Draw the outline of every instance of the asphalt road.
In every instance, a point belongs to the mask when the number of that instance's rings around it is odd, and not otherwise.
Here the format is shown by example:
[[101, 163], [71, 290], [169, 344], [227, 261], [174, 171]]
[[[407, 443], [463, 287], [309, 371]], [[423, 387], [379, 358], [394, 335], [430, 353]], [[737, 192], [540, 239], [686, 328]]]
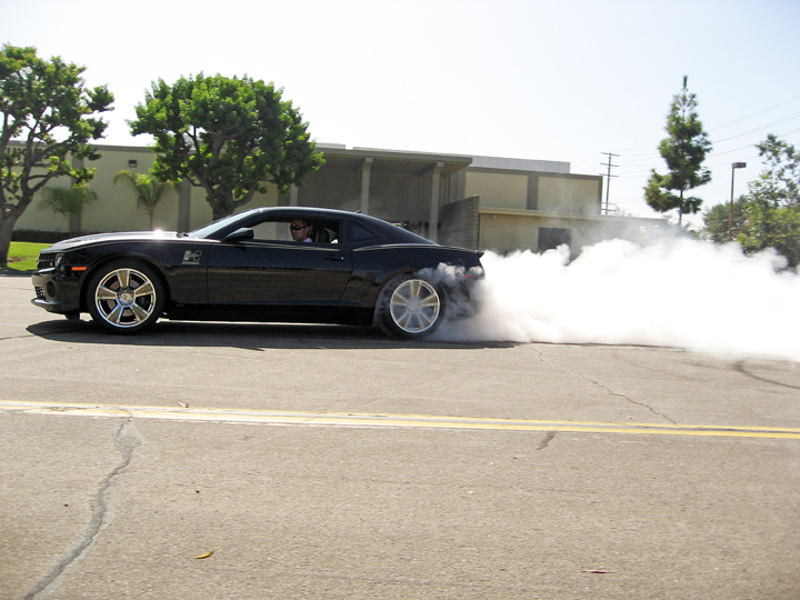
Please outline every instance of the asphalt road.
[[27, 278], [0, 276], [0, 598], [5, 599], [433, 599], [800, 599], [800, 364], [752, 359], [734, 361], [662, 348], [499, 343], [483, 344], [399, 343], [365, 328], [164, 322], [140, 337], [116, 337], [101, 332], [86, 321], [70, 322], [29, 305], [32, 292]]

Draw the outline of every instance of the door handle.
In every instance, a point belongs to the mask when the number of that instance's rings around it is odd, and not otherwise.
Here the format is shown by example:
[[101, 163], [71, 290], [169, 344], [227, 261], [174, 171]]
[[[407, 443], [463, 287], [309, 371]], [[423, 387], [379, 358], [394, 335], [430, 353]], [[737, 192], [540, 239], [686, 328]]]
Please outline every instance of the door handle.
[[344, 257], [342, 253], [336, 252], [334, 253], [330, 253], [325, 256], [326, 260], [337, 262], [344, 260]]

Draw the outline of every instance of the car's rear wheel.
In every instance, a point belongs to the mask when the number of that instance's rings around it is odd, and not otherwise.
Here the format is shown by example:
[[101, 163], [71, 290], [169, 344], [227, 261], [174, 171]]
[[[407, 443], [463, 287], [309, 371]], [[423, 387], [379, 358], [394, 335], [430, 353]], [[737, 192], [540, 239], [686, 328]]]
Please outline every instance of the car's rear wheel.
[[137, 333], [153, 325], [160, 316], [164, 306], [165, 294], [164, 288], [157, 274], [149, 267], [136, 261], [116, 261], [105, 266], [92, 277], [89, 283], [88, 294], [89, 311], [94, 321], [106, 329], [118, 333]]
[[437, 329], [444, 317], [444, 296], [432, 283], [417, 277], [409, 276], [395, 279], [385, 288], [380, 309], [382, 313], [382, 325], [391, 335], [407, 339], [418, 339], [429, 335]]

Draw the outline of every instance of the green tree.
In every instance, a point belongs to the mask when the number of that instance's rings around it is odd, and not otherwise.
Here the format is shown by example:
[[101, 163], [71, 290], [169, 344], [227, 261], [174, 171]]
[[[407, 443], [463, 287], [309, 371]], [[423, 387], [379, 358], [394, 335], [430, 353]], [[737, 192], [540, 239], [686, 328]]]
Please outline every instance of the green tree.
[[761, 200], [770, 204], [776, 208], [783, 206], [800, 206], [800, 151], [796, 150], [794, 146], [778, 138], [773, 134], [768, 134], [767, 139], [756, 145], [759, 151], [759, 155], [765, 163], [765, 167], [758, 179], [749, 184], [749, 194], [751, 198]]
[[149, 227], [153, 230], [153, 223], [154, 213], [157, 205], [174, 186], [173, 182], [169, 181], [165, 182], [159, 182], [151, 175], [147, 173], [134, 173], [128, 170], [121, 170], [114, 176], [114, 183], [122, 182], [133, 190], [137, 199], [137, 206], [146, 212], [149, 218]]
[[728, 229], [730, 225], [731, 239], [735, 239], [741, 230], [747, 216], [748, 201], [746, 196], [741, 196], [733, 201], [733, 210], [732, 214], [730, 204], [718, 204], [703, 213], [703, 237], [718, 244], [723, 244], [728, 242]]
[[703, 214], [704, 222], [704, 237], [716, 243], [725, 243], [729, 241], [729, 225], [731, 225], [731, 238], [735, 240], [746, 218], [746, 213], [748, 205], [747, 197], [742, 196], [733, 202], [731, 220], [731, 206], [727, 203], [719, 204], [709, 209]]
[[698, 212], [702, 203], [702, 198], [685, 195], [689, 191], [711, 181], [710, 171], [702, 166], [707, 154], [711, 149], [711, 144], [698, 117], [696, 95], [689, 92], [687, 86], [688, 78], [684, 75], [682, 91], [674, 96], [667, 119], [666, 130], [669, 135], [659, 144], [659, 152], [666, 163], [669, 170], [667, 174], [661, 175], [654, 168], [645, 190], [645, 200], [655, 211], [663, 213], [674, 209], [678, 209], [678, 221], [680, 226], [683, 213], [692, 214]]
[[72, 228], [75, 217], [82, 211], [83, 207], [95, 201], [97, 197], [96, 193], [91, 190], [88, 184], [78, 184], [70, 188], [58, 187], [47, 187], [42, 190], [42, 194], [43, 198], [39, 206], [43, 209], [62, 215], [66, 218], [71, 236], [78, 232]]
[[81, 76], [85, 68], [71, 63], [65, 63], [59, 56], [46, 60], [38, 57], [34, 47], [14, 47], [5, 43], [0, 51], [0, 113], [2, 120], [0, 137], [0, 264], [6, 264], [14, 225], [32, 201], [35, 194], [54, 178], [61, 176], [70, 177], [76, 185], [88, 181], [94, 176], [94, 169], [73, 166], [72, 160], [94, 160], [100, 157], [88, 143], [102, 137], [107, 125], [98, 115], [111, 109], [114, 97], [105, 86], [87, 88]]
[[760, 200], [753, 200], [748, 205], [746, 219], [737, 237], [744, 251], [748, 253], [757, 252], [769, 247], [773, 248], [780, 254], [786, 258], [790, 267], [797, 267], [800, 262], [800, 208], [793, 206], [775, 206]]
[[133, 134], [150, 134], [156, 139], [153, 149], [158, 155], [153, 166], [153, 174], [160, 180], [177, 182], [186, 177], [193, 186], [204, 188], [215, 219], [228, 215], [251, 200], [255, 192], [265, 192], [267, 183], [275, 184], [281, 193], [286, 193], [291, 184], [299, 185], [307, 174], [319, 168], [325, 162], [307, 132], [308, 126], [291, 103], [282, 99], [282, 91], [269, 84], [246, 77], [205, 76], [201, 74], [190, 78], [181, 78], [171, 86], [161, 80], [153, 83], [144, 103], [136, 106], [137, 118], [129, 123]]
[[752, 253], [771, 247], [786, 258], [791, 267], [796, 267], [800, 262], [800, 151], [770, 133], [765, 141], [757, 145], [761, 157], [765, 164], [765, 168], [756, 180], [748, 184], [749, 191], [746, 197], [745, 217], [737, 238], [746, 252]]

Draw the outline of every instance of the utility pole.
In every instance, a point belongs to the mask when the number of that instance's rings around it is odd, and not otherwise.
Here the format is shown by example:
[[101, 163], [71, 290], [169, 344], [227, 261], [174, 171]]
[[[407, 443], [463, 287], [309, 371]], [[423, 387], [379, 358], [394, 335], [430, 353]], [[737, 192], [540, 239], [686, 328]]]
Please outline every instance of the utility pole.
[[620, 155], [607, 152], [600, 153], [608, 156], [608, 163], [599, 163], [602, 165], [607, 167], [607, 173], [605, 174], [602, 173], [599, 175], [607, 177], [606, 188], [605, 214], [607, 215], [609, 211], [609, 203], [610, 181], [611, 177], [618, 177], [611, 174], [611, 167], [618, 167], [618, 165], [612, 164], [612, 157], [617, 157]]

